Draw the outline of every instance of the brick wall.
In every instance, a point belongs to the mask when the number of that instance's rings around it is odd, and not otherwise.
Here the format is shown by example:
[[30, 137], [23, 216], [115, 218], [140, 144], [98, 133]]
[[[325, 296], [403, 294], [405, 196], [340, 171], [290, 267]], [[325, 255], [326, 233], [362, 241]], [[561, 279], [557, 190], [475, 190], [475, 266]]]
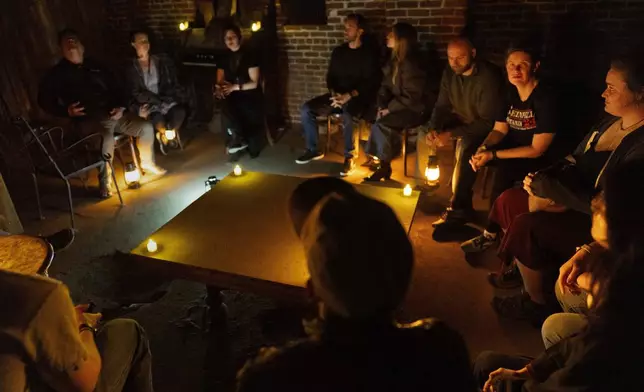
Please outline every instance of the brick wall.
[[636, 47], [644, 32], [644, 1], [640, 0], [475, 0], [469, 10], [475, 34], [480, 48], [487, 52], [490, 57], [500, 62], [505, 51], [513, 38], [530, 35], [538, 37], [543, 43], [545, 57], [543, 63], [544, 71], [558, 78], [577, 81], [587, 85], [596, 91], [601, 89], [611, 53], [623, 47]]
[[364, 0], [360, 1], [326, 0], [328, 20], [327, 26], [282, 26], [279, 32], [280, 61], [282, 73], [282, 82], [286, 81], [286, 92], [284, 106], [286, 110], [285, 116], [295, 122], [299, 122], [299, 108], [304, 101], [326, 92], [325, 75], [332, 49], [343, 42], [343, 17], [352, 12], [357, 12], [366, 16], [375, 33], [381, 37], [385, 35], [388, 27], [397, 22], [405, 21], [415, 25], [418, 29], [420, 38], [424, 45], [442, 50], [447, 40], [460, 33], [465, 23], [467, 0]]

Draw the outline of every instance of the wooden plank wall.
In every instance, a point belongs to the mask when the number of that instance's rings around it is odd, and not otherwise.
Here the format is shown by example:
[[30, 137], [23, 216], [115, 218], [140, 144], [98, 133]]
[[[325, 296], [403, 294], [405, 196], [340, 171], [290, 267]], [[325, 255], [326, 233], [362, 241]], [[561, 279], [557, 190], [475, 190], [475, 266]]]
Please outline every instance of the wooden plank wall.
[[104, 33], [106, 24], [106, 0], [2, 0], [0, 4], [0, 41], [3, 47], [0, 59], [0, 121], [19, 115], [37, 118], [44, 115], [37, 104], [37, 89], [39, 81], [47, 69], [59, 60], [59, 51], [57, 42], [57, 32], [66, 27], [72, 28], [80, 32], [87, 54], [108, 61], [106, 38]]

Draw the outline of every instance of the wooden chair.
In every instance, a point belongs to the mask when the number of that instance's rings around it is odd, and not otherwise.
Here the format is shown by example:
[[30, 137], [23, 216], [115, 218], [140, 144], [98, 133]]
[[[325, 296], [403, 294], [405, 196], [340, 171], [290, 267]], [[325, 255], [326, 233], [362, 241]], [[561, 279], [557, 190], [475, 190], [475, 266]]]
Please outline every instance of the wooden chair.
[[[328, 153], [331, 139], [332, 128], [335, 126], [342, 126], [342, 113], [332, 113], [327, 116], [327, 130], [325, 150], [325, 155]], [[363, 119], [353, 115], [352, 119], [353, 123], [358, 125], [357, 126], [358, 129], [357, 142], [354, 134], [354, 140], [355, 156], [358, 157], [359, 153], [360, 146], [361, 134], [363, 128], [367, 121]]]

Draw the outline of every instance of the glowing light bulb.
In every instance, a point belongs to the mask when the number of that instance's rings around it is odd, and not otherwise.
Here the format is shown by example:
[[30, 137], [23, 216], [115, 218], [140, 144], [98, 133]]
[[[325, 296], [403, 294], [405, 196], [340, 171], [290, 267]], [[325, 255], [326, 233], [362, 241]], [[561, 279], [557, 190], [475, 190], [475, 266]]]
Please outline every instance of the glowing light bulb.
[[242, 173], [242, 169], [240, 165], [235, 165], [233, 172], [235, 176], [240, 176]]
[[189, 22], [185, 21], [179, 24], [179, 29], [180, 31], [184, 31], [188, 29], [189, 27]]
[[172, 129], [167, 129], [166, 131], [165, 129], [164, 135], [167, 140], [170, 141], [174, 140], [176, 137], [176, 131]]
[[412, 194], [412, 189], [411, 185], [407, 184], [404, 188], [403, 191], [403, 195], [406, 196], [411, 196]]
[[254, 21], [251, 25], [251, 28], [252, 32], [256, 32], [260, 30], [261, 28], [261, 22], [259, 21], [255, 22]]
[[158, 246], [156, 242], [154, 240], [150, 239], [149, 239], [147, 243], [147, 251], [151, 253], [153, 253], [157, 251], [158, 250]]
[[425, 176], [428, 182], [431, 183], [437, 183], [440, 177], [440, 170], [438, 166], [434, 166], [436, 167], [427, 167], [425, 171]]
[[140, 184], [141, 173], [134, 163], [128, 163], [126, 166], [124, 175], [126, 184], [129, 188], [139, 188]]

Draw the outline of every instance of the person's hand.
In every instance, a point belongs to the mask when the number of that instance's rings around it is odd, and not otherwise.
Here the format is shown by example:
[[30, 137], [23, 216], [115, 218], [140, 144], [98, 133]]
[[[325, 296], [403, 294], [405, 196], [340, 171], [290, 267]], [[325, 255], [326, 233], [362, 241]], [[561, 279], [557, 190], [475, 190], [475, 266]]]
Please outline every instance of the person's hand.
[[95, 329], [102, 318], [102, 314], [98, 313], [86, 313], [90, 305], [86, 304], [83, 304], [75, 306], [76, 316], [76, 320], [79, 327], [83, 324], [86, 324]]
[[568, 291], [573, 294], [579, 294], [580, 291], [577, 282], [578, 278], [584, 271], [584, 267], [591, 255], [585, 250], [581, 249], [574, 254], [569, 260], [560, 267], [557, 283], [558, 287], [562, 293], [566, 293]]
[[425, 140], [428, 146], [429, 145], [430, 146], [436, 143], [438, 135], [437, 131], [431, 129], [427, 132]]
[[493, 159], [493, 153], [489, 151], [484, 151], [482, 152], [476, 153], [470, 160], [469, 162], [472, 167], [472, 168], [476, 173], [480, 168], [484, 167], [487, 163]]
[[68, 106], [67, 110], [69, 117], [79, 117], [84, 116], [86, 115], [84, 111], [86, 109], [82, 106], [81, 106], [80, 102], [75, 102]]
[[496, 385], [497, 383], [509, 380], [526, 380], [530, 377], [526, 367], [525, 367], [517, 371], [503, 368], [500, 368], [490, 373], [489, 377], [483, 387], [482, 392], [497, 392]]
[[225, 96], [231, 95], [230, 94], [234, 91], [238, 91], [239, 89], [239, 85], [230, 83], [225, 81], [221, 88], [224, 95]]
[[139, 117], [146, 119], [148, 118], [149, 114], [149, 106], [148, 104], [144, 104], [139, 107]]
[[524, 179], [523, 182], [523, 188], [530, 196], [534, 196], [534, 193], [532, 189], [532, 184], [535, 173], [528, 173]]
[[113, 120], [120, 120], [122, 117], [124, 112], [124, 108], [120, 107], [121, 108], [113, 108], [109, 113], [110, 119]]
[[377, 113], [377, 119], [379, 119], [389, 114], [389, 109], [379, 109]]
[[448, 144], [451, 139], [451, 132], [446, 130], [442, 132], [437, 134], [437, 140], [436, 140], [439, 147], [442, 147]]
[[340, 94], [336, 95], [333, 99], [335, 105], [339, 105], [340, 108], [350, 101], [352, 97], [350, 93], [346, 93], [344, 94]]

